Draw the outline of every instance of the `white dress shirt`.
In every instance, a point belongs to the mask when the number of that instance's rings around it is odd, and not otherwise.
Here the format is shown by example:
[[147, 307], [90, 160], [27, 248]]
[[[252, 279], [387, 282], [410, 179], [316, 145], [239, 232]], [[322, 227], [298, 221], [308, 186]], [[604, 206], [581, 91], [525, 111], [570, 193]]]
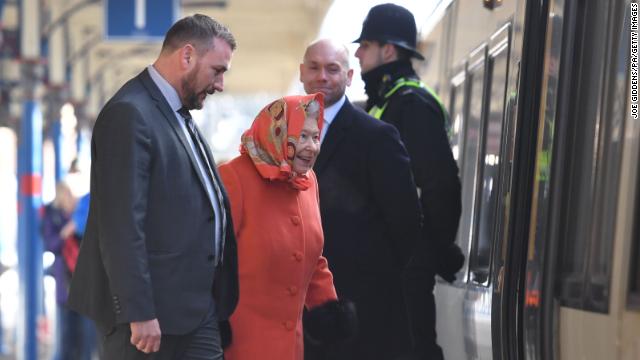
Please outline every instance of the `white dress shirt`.
[[324, 123], [320, 138], [321, 144], [330, 126], [338, 112], [346, 101], [346, 95], [343, 95], [337, 102], [324, 109]]
[[212, 205], [214, 213], [214, 243], [216, 252], [215, 256], [219, 259], [221, 249], [222, 239], [222, 224], [221, 222], [223, 209], [220, 210], [219, 203], [215, 198], [213, 185], [207, 172], [209, 171], [206, 164], [203, 164], [197, 152], [196, 146], [193, 142], [182, 116], [178, 112], [182, 106], [182, 102], [177, 92], [169, 82], [150, 64], [147, 69], [151, 78], [158, 87], [174, 113], [175, 119], [182, 130], [189, 145], [193, 155], [196, 161], [201, 175], [204, 180], [207, 194]]

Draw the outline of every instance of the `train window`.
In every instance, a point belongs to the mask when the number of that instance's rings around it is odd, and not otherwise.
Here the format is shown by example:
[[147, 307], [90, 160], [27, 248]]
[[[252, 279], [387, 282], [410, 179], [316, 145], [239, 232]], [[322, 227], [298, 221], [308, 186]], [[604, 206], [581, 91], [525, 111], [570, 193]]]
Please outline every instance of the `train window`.
[[[489, 53], [488, 61], [487, 94], [486, 114], [482, 129], [483, 139], [481, 143], [479, 177], [478, 201], [477, 205], [476, 224], [477, 232], [473, 239], [472, 250], [470, 256], [470, 271], [473, 281], [482, 284], [488, 284], [492, 245], [497, 237], [497, 232], [500, 228], [499, 221], [500, 214], [499, 187], [500, 181], [499, 177], [502, 154], [502, 139], [508, 57], [508, 38], [503, 37], [503, 41], [499, 42]], [[500, 31], [503, 36], [508, 34], [508, 28], [505, 28], [504, 32]]]
[[467, 80], [469, 88], [468, 99], [469, 104], [467, 122], [464, 132], [464, 146], [462, 156], [462, 166], [461, 170], [462, 188], [462, 212], [458, 236], [459, 236], [458, 243], [462, 249], [469, 249], [470, 241], [473, 236], [476, 191], [479, 147], [480, 149], [481, 124], [483, 111], [485, 79], [485, 66], [486, 46], [482, 46], [472, 53], [467, 72]]
[[[632, 236], [632, 249], [630, 265], [629, 284], [628, 307], [632, 309], [640, 310], [640, 221], [635, 221]], [[636, 180], [637, 184], [636, 187], [635, 210], [633, 218], [638, 219], [640, 216], [640, 166], [638, 166], [638, 170], [636, 176]]]
[[611, 100], [620, 87], [624, 90], [624, 81], [619, 81], [616, 67], [619, 41], [611, 41], [610, 35], [621, 33], [621, 22], [607, 22], [609, 7], [604, 3], [594, 1], [592, 6], [574, 9], [575, 21], [565, 28], [566, 51], [563, 55], [560, 81], [564, 83], [559, 95], [559, 118], [554, 157], [558, 163], [553, 167], [560, 186], [556, 194], [560, 199], [556, 240], [559, 244], [558, 265], [560, 272], [557, 285], [561, 304], [565, 306], [606, 313], [608, 309], [613, 244], [620, 166], [624, 117]]
[[451, 82], [451, 98], [449, 111], [451, 119], [450, 142], [454, 158], [458, 164], [458, 168], [461, 168], [464, 127], [465, 123], [464, 118], [465, 116], [464, 111], [465, 73], [463, 72], [453, 78]]
[[616, 213], [618, 206], [618, 192], [620, 188], [623, 146], [623, 139], [625, 131], [627, 100], [626, 94], [628, 83], [625, 76], [629, 73], [626, 60], [630, 50], [630, 35], [629, 30], [630, 9], [620, 2], [612, 6], [598, 4], [601, 8], [596, 10], [605, 14], [609, 11], [611, 19], [625, 19], [621, 21], [602, 22], [609, 27], [608, 35], [601, 44], [608, 47], [607, 56], [603, 56], [605, 63], [602, 108], [600, 136], [596, 186], [598, 190], [596, 206], [594, 208], [594, 219], [598, 219], [595, 229], [595, 237], [593, 241], [588, 265], [587, 286], [587, 308], [603, 310], [608, 308], [611, 272], [613, 257], [613, 240], [615, 231]]

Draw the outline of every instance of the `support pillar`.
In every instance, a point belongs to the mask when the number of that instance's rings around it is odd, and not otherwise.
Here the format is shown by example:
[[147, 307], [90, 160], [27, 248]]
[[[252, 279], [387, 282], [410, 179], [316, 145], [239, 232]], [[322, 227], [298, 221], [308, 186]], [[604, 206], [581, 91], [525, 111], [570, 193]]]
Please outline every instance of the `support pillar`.
[[23, 0], [19, 2], [20, 20], [20, 45], [22, 64], [23, 107], [18, 150], [18, 258], [20, 307], [17, 334], [17, 359], [36, 360], [38, 356], [38, 341], [37, 337], [38, 319], [42, 312], [43, 296], [42, 242], [39, 233], [42, 180], [42, 115], [38, 98], [38, 91], [41, 86], [40, 43], [40, 5], [38, 0]]
[[[49, 85], [47, 99], [47, 103], [48, 113], [46, 118], [49, 131], [48, 135], [51, 137], [54, 146], [55, 162], [55, 182], [62, 180], [66, 174], [67, 170], [66, 166], [63, 162], [64, 137], [61, 130], [61, 109], [65, 102], [68, 96], [66, 83], [65, 32], [61, 25], [51, 29], [49, 36], [48, 57]], [[63, 2], [60, 0], [50, 0], [51, 19], [57, 19], [62, 16]]]

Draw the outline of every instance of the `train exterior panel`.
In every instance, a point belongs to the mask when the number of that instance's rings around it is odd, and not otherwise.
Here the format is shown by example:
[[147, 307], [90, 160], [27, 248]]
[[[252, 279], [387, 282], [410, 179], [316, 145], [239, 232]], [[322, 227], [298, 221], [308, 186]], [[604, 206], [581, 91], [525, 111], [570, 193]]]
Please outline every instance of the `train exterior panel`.
[[631, 116], [631, 38], [637, 39], [637, 3], [628, 0], [586, 1], [563, 0], [521, 1], [444, 1], [430, 19], [423, 19], [421, 49], [428, 60], [415, 64], [425, 82], [436, 90], [450, 109], [450, 143], [461, 172], [463, 209], [457, 242], [467, 254], [467, 260], [453, 285], [439, 281], [435, 291], [438, 310], [438, 339], [448, 359], [640, 359], [640, 175], [640, 122]]

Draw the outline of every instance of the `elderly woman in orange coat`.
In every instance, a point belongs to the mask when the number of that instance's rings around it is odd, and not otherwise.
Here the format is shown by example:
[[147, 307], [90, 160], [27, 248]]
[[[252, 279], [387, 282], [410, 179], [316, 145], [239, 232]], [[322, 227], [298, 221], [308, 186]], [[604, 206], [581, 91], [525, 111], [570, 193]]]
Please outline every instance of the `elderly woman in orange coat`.
[[[322, 256], [323, 238], [318, 201], [318, 188], [316, 178], [312, 168], [320, 148], [319, 138], [323, 120], [323, 103], [321, 94], [303, 96], [290, 96], [273, 102], [260, 111], [251, 128], [242, 135], [241, 155], [218, 168], [229, 196], [238, 248], [239, 276], [239, 305], [230, 320], [233, 337], [231, 344], [225, 351], [225, 360], [303, 360], [302, 312], [305, 305], [312, 319], [317, 319], [316, 333], [310, 336], [326, 341], [347, 336], [355, 322], [353, 309], [349, 303], [338, 302], [327, 260]], [[309, 330], [306, 316], [305, 324]]]

